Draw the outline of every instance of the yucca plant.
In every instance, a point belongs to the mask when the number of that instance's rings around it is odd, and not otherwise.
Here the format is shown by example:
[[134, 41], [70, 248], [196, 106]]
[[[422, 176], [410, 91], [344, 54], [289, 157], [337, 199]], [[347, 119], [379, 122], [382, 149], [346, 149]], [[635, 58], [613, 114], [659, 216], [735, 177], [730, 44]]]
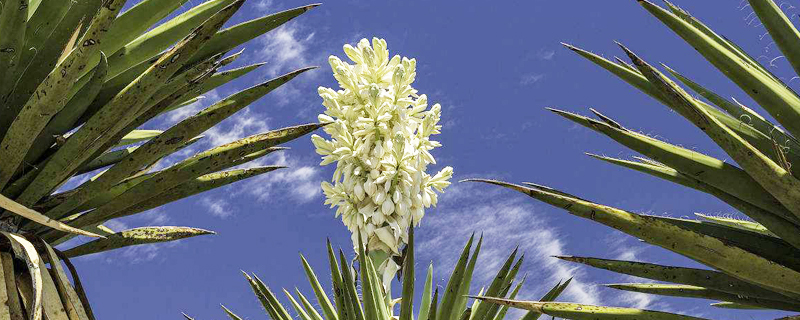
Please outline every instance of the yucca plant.
[[[146, 227], [116, 232], [102, 225], [106, 221], [139, 213], [188, 196], [281, 168], [270, 166], [236, 169], [239, 165], [285, 148], [277, 146], [317, 129], [320, 124], [308, 124], [266, 132], [203, 151], [161, 170], [153, 171], [156, 162], [197, 141], [203, 132], [310, 68], [294, 71], [231, 95], [163, 131], [139, 129], [143, 124], [165, 112], [190, 105], [202, 94], [255, 70], [260, 64], [224, 71], [241, 53], [225, 56], [228, 51], [291, 20], [317, 5], [310, 5], [273, 14], [221, 29], [243, 4], [244, 0], [210, 0], [178, 14], [171, 14], [187, 0], [144, 0], [121, 13], [126, 0], [93, 0], [59, 1], [20, 0], [3, 2], [0, 17], [0, 163], [0, 232], [3, 236], [0, 245], [0, 302], [0, 319], [84, 320], [94, 318], [77, 274], [68, 258], [134, 245], [175, 240], [213, 232], [190, 227]], [[78, 234], [100, 238], [62, 251], [52, 248]], [[71, 177], [104, 169], [76, 187], [66, 190], [62, 187]], [[73, 279], [71, 283], [60, 261], [65, 261]]]
[[[647, 1], [639, 0], [639, 4], [683, 39], [730, 79], [784, 127], [785, 131], [753, 110], [719, 95], [665, 66], [667, 72], [705, 99], [697, 98], [621, 44], [632, 65], [618, 59], [612, 61], [570, 45], [566, 47], [608, 71], [672, 109], [702, 130], [734, 160], [734, 164], [638, 133], [594, 110], [598, 120], [555, 109], [551, 111], [608, 137], [645, 156], [627, 160], [591, 155], [606, 162], [652, 175], [715, 196], [752, 220], [724, 218], [701, 215], [699, 220], [680, 219], [639, 214], [590, 202], [573, 195], [536, 184], [521, 185], [489, 180], [480, 180], [513, 189], [582, 217], [601, 223], [704, 264], [711, 270], [582, 257], [559, 257], [565, 260], [666, 283], [615, 284], [610, 287], [622, 290], [655, 294], [718, 300], [713, 306], [725, 308], [800, 311], [800, 170], [792, 170], [800, 156], [797, 137], [800, 133], [800, 96], [737, 45], [716, 33], [685, 11], [668, 2], [665, 9]], [[800, 34], [790, 20], [772, 0], [747, 0], [795, 71], [800, 71]], [[495, 301], [570, 319], [687, 319], [685, 316], [603, 308], [583, 308], [580, 313], [570, 306], [525, 302]]]
[[[365, 246], [361, 245], [357, 255], [358, 268], [351, 266], [341, 249], [336, 256], [329, 240], [328, 248], [332, 285], [331, 299], [322, 286], [320, 280], [305, 258], [301, 255], [302, 264], [321, 312], [317, 310], [307, 297], [297, 289], [292, 293], [283, 288], [283, 292], [300, 320], [353, 320], [390, 319], [409, 320], [413, 319], [450, 320], [468, 319], [503, 320], [510, 308], [475, 300], [472, 304], [468, 304], [468, 296], [482, 242], [482, 236], [474, 245], [474, 234], [466, 243], [441, 295], [438, 286], [433, 280], [433, 265], [428, 266], [420, 302], [415, 302], [414, 237], [412, 228], [409, 232], [409, 239], [402, 262], [402, 293], [400, 297], [392, 300], [382, 285], [381, 275], [365, 250]], [[489, 285], [480, 289], [480, 294], [513, 299], [517, 296], [526, 280], [526, 275], [518, 280], [517, 276], [524, 259], [515, 248], [507, 258]], [[281, 303], [275, 293], [257, 276], [244, 273], [252, 289], [271, 319], [276, 320], [290, 320], [295, 319]], [[568, 287], [571, 278], [557, 284], [542, 297], [542, 301], [553, 301]], [[542, 316], [538, 311], [527, 312], [523, 319], [534, 320]], [[232, 320], [243, 319], [224, 306], [223, 310]], [[399, 314], [394, 313], [399, 303]]]

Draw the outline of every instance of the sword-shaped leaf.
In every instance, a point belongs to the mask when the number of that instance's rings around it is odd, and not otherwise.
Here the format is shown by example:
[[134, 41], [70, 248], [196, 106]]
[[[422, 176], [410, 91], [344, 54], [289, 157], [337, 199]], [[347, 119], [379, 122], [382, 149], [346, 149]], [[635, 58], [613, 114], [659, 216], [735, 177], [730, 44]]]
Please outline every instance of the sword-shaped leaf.
[[196, 156], [183, 161], [166, 169], [155, 173], [111, 200], [86, 213], [82, 214], [69, 222], [71, 225], [86, 226], [104, 222], [108, 220], [121, 217], [120, 212], [138, 203], [152, 198], [174, 187], [203, 175], [225, 169], [254, 160], [275, 151], [282, 150], [282, 148], [271, 148], [272, 140], [262, 139], [244, 140], [241, 144], [225, 145], [212, 149], [207, 154], [201, 153]]
[[235, 182], [283, 168], [282, 166], [266, 166], [260, 167], [219, 172], [205, 175], [181, 184], [151, 198], [138, 203], [116, 214], [122, 216], [127, 216], [141, 212], [200, 193], [217, 188], [222, 187]]
[[795, 136], [800, 133], [800, 98], [790, 90], [744, 60], [738, 55], [710, 37], [696, 27], [670, 12], [646, 0], [642, 0], [637, 2], [654, 16], [660, 20], [693, 47], [713, 65], [735, 83]]
[[767, 236], [778, 237], [771, 232], [766, 228], [762, 225], [756, 222], [732, 218], [721, 217], [717, 216], [703, 214], [699, 213], [695, 213], [695, 215], [707, 221], [728, 226], [731, 227], [744, 230], [760, 233]]
[[794, 303], [749, 297], [697, 286], [686, 285], [660, 284], [651, 283], [645, 284], [631, 283], [629, 284], [609, 284], [604, 286], [615, 289], [627, 291], [669, 296], [718, 300], [722, 300], [760, 307], [778, 310], [795, 311], [800, 311], [800, 305]]
[[656, 311], [629, 308], [613, 307], [605, 307], [572, 303], [552, 302], [524, 301], [512, 300], [489, 297], [471, 297], [488, 302], [508, 306], [519, 309], [529, 310], [559, 318], [577, 320], [624, 320], [628, 319], [635, 320], [707, 320], [702, 318]]
[[518, 191], [536, 199], [560, 208], [565, 208], [570, 213], [611, 227], [652, 244], [680, 254], [733, 276], [771, 290], [800, 294], [800, 273], [737, 247], [730, 246], [718, 239], [683, 229], [659, 220], [611, 207], [602, 205], [537, 188], [532, 188], [491, 180], [475, 180], [505, 187]]
[[203, 93], [210, 91], [240, 77], [245, 75], [265, 64], [264, 62], [256, 64], [220, 72], [214, 74], [206, 81], [200, 84], [177, 101], [162, 111], [161, 114], [172, 111], [197, 101]]
[[[502, 296], [500, 293], [507, 281], [507, 277], [518, 252], [518, 246], [512, 252], [501, 267], [497, 274], [487, 289], [482, 295], [494, 297], [498, 297]], [[496, 306], [494, 305], [480, 303], [476, 308], [472, 310], [472, 317], [476, 320], [481, 320], [485, 319], [490, 320], [489, 316], [493, 317], [494, 315], [490, 313], [490, 308]]]
[[[7, 117], [1, 118], [13, 118], [0, 143], [0, 158], [5, 159], [0, 166], [0, 187], [4, 187], [14, 174], [37, 137], [47, 124], [58, 112], [62, 110], [68, 101], [67, 94], [70, 90], [73, 82], [78, 78], [80, 72], [86, 68], [90, 58], [95, 56], [99, 59], [100, 55], [97, 43], [101, 41], [125, 0], [108, 0], [94, 17], [86, 34], [80, 40], [80, 48], [73, 50], [68, 57], [61, 61], [35, 89], [31, 96], [18, 113], [12, 113]], [[35, 202], [26, 203], [24, 199], [20, 201], [29, 205]]]
[[778, 47], [793, 67], [796, 73], [800, 74], [800, 34], [794, 25], [773, 0], [748, 0], [750, 6], [763, 24]]
[[414, 268], [415, 270], [414, 255], [414, 229], [413, 225], [409, 227], [408, 242], [407, 246], [405, 250], [406, 254], [403, 263], [403, 270], [402, 274], [403, 276], [402, 297], [400, 309], [400, 315], [399, 320], [413, 320], [413, 305], [414, 287], [415, 275]]
[[232, 4], [222, 9], [202, 24], [164, 55], [144, 73], [129, 85], [71, 136], [46, 165], [19, 199], [21, 203], [35, 203], [54, 189], [59, 183], [72, 174], [112, 137], [131, 122], [140, 106], [144, 102], [163, 85], [163, 81], [173, 75], [185, 62], [189, 57], [208, 40], [208, 36], [212, 34], [240, 8], [244, 0], [238, 0]]
[[183, 227], [163, 226], [161, 227], [144, 227], [131, 229], [119, 232], [102, 239], [98, 239], [69, 249], [64, 251], [65, 255], [70, 258], [107, 251], [130, 246], [149, 244], [172, 241], [203, 235], [214, 234], [214, 232], [197, 228]]
[[60, 222], [49, 218], [10, 199], [0, 194], [0, 207], [15, 214], [35, 222], [60, 231], [94, 237], [101, 237], [99, 235], [86, 231], [71, 227]]
[[81, 89], [74, 97], [67, 102], [66, 106], [54, 116], [36, 138], [25, 156], [22, 171], [27, 171], [26, 164], [31, 163], [37, 163], [40, 158], [57, 142], [58, 137], [62, 137], [75, 127], [77, 121], [85, 111], [88, 106], [98, 93], [107, 74], [107, 59], [102, 51], [100, 61], [93, 71], [88, 84]]
[[433, 266], [431, 263], [428, 267], [425, 283], [423, 289], [423, 294], [421, 300], [421, 304], [419, 308], [418, 319], [423, 320], [427, 320], [429, 312], [432, 308], [432, 304], [431, 300], [432, 298], [433, 276]]
[[673, 266], [669, 266], [638, 262], [585, 257], [565, 256], [556, 256], [556, 258], [618, 273], [654, 280], [707, 288], [725, 292], [730, 294], [789, 302], [796, 301], [791, 298], [738, 279], [718, 271]]
[[667, 143], [632, 131], [625, 128], [619, 128], [600, 121], [563, 111], [552, 109], [550, 110], [568, 119], [605, 135], [619, 143], [652, 159], [665, 164], [671, 168], [705, 183], [746, 202], [791, 221], [798, 222], [797, 218], [784, 207], [746, 172], [731, 164], [698, 152]]
[[[738, 135], [699, 105], [697, 101], [676, 84], [623, 46], [623, 48], [637, 67], [658, 89], [666, 98], [674, 102], [674, 110], [686, 118], [705, 133], [741, 166], [747, 173], [791, 212], [796, 216], [800, 218], [800, 181], [793, 177], [788, 171], [771, 160]], [[797, 118], [800, 119], [800, 112]]]
[[[6, 96], [13, 86], [15, 79], [16, 71], [23, 48], [28, 20], [27, 11], [29, 4], [29, 0], [17, 0], [15, 1], [6, 1], [2, 3], [2, 11], [0, 11], [0, 33], [4, 35], [0, 39], [0, 66], [4, 71], [0, 78], [0, 98], [3, 102], [2, 110], [3, 118], [12, 117], [18, 110], [7, 104]], [[10, 120], [0, 121], [0, 138], [5, 132]]]
[[[716, 197], [736, 209], [762, 224], [772, 232], [791, 244], [796, 248], [800, 248], [800, 227], [791, 220], [785, 219], [785, 215], [777, 215], [754, 205], [696, 178], [678, 171], [672, 168], [662, 164], [622, 160], [589, 154], [593, 157], [616, 165], [632, 169], [675, 183], [704, 192]], [[767, 257], [774, 246], [765, 246], [761, 248], [771, 248], [759, 253]], [[740, 241], [738, 245], [743, 247], [754, 242], [749, 238], [747, 241]]]
[[120, 147], [129, 145], [134, 144], [140, 142], [150, 140], [164, 132], [160, 130], [133, 130], [125, 135], [114, 147]]
[[301, 254], [300, 258], [302, 262], [305, 273], [317, 299], [317, 301], [322, 310], [325, 315], [325, 319], [333, 320], [337, 319], [336, 311], [334, 307], [331, 303], [328, 297], [318, 279], [313, 269], [308, 262], [305, 257]]
[[[560, 281], [543, 296], [539, 301], [544, 302], [550, 302], [555, 300], [567, 287], [571, 282], [573, 278], [569, 278], [568, 280], [563, 282]], [[533, 310], [529, 310], [521, 320], [536, 320], [540, 318], [542, 314]]]
[[472, 235], [462, 251], [460, 256], [448, 280], [448, 283], [440, 305], [437, 309], [438, 314], [435, 317], [439, 319], [455, 319], [460, 315], [463, 310], [455, 310], [456, 297], [461, 291], [459, 289], [467, 269], [467, 264], [470, 258], [470, 251], [473, 243], [474, 235]]
[[[127, 177], [137, 170], [161, 157], [172, 152], [180, 145], [212, 127], [301, 73], [310, 69], [306, 68], [285, 75], [237, 93], [212, 105], [195, 115], [182, 121], [155, 138], [147, 142], [96, 180], [85, 184], [81, 187], [79, 192], [57, 207], [47, 212], [49, 216], [60, 216], [69, 212], [90, 199], [99, 192]], [[271, 132], [277, 144], [293, 139], [316, 129], [316, 125], [297, 126]]]

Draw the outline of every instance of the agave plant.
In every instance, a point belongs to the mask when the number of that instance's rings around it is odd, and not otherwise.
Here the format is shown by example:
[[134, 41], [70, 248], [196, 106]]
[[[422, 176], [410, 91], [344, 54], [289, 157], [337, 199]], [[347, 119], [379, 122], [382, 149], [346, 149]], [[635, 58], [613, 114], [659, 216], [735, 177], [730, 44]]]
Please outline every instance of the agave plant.
[[[392, 300], [384, 288], [380, 274], [359, 239], [360, 250], [357, 254], [358, 268], [351, 266], [341, 249], [336, 256], [329, 240], [328, 251], [331, 273], [333, 302], [325, 292], [318, 277], [305, 258], [301, 255], [302, 264], [321, 311], [317, 310], [307, 297], [296, 288], [293, 294], [284, 288], [283, 292], [300, 320], [351, 320], [390, 319], [409, 320], [413, 319], [450, 320], [468, 319], [503, 320], [510, 308], [476, 300], [468, 306], [468, 295], [483, 237], [474, 245], [474, 234], [467, 242], [440, 296], [439, 287], [433, 282], [433, 265], [429, 265], [420, 301], [415, 305], [414, 235], [411, 227], [402, 265], [402, 294], [400, 298]], [[480, 290], [480, 294], [496, 297], [515, 299], [527, 278], [516, 279], [525, 256], [516, 257], [519, 251], [515, 249], [507, 258], [489, 285]], [[276, 295], [258, 276], [244, 273], [252, 289], [271, 319], [276, 320], [290, 320], [294, 318], [281, 303]], [[541, 298], [542, 302], [556, 299], [570, 283], [570, 279], [557, 284]], [[535, 320], [541, 316], [541, 312], [531, 311], [524, 315], [524, 320]], [[225, 313], [233, 320], [243, 319], [224, 306]], [[399, 303], [399, 315], [393, 313]], [[362, 292], [359, 297], [358, 287]]]
[[[236, 169], [239, 165], [285, 148], [277, 146], [319, 128], [320, 124], [308, 124], [266, 132], [203, 151], [156, 172], [155, 163], [198, 140], [200, 134], [310, 68], [296, 70], [234, 94], [162, 131], [140, 129], [146, 122], [166, 112], [191, 105], [202, 94], [255, 70], [260, 64], [221, 71], [239, 57], [240, 53], [225, 56], [230, 50], [293, 19], [317, 5], [309, 5], [265, 16], [223, 29], [224, 25], [243, 4], [244, 0], [210, 0], [174, 16], [162, 24], [157, 23], [185, 4], [186, 0], [144, 0], [121, 13], [125, 0], [93, 0], [61, 1], [20, 0], [3, 2], [0, 14], [0, 127], [0, 230], [3, 236], [0, 245], [0, 299], [5, 305], [0, 310], [0, 319], [94, 319], [78, 276], [68, 258], [134, 245], [175, 240], [213, 232], [189, 227], [146, 227], [116, 232], [104, 226], [105, 221], [136, 214], [176, 200], [281, 168], [269, 166]], [[100, 238], [62, 251], [52, 247], [77, 235]], [[62, 186], [73, 177], [91, 172], [97, 174], [67, 191]], [[71, 284], [60, 261], [65, 262], [73, 280]]]
[[[704, 264], [712, 270], [583, 257], [559, 257], [565, 260], [666, 283], [613, 284], [611, 288], [653, 294], [719, 300], [711, 306], [726, 308], [800, 311], [800, 171], [792, 168], [800, 157], [797, 137], [800, 133], [800, 96], [766, 68], [734, 43], [718, 34], [684, 10], [668, 2], [665, 9], [648, 1], [639, 0], [639, 4], [683, 39], [738, 86], [776, 120], [784, 129], [735, 100], [729, 100], [664, 65], [666, 71], [703, 98], [693, 96], [663, 73], [620, 44], [632, 64], [619, 59], [612, 61], [570, 45], [565, 46], [667, 106], [702, 130], [734, 160], [734, 164], [638, 133], [594, 110], [597, 119], [555, 109], [551, 111], [606, 136], [644, 156], [628, 160], [590, 155], [606, 162], [638, 171], [715, 196], [752, 220], [725, 218], [701, 215], [699, 220], [680, 219], [639, 214], [591, 202], [570, 194], [536, 184], [521, 185], [489, 180], [482, 181], [508, 187], [555, 206], [566, 209], [572, 214], [601, 223]], [[790, 20], [772, 0], [747, 0], [795, 71], [800, 71], [800, 34]], [[687, 317], [667, 314], [644, 315], [640, 311], [602, 309], [592, 309], [592, 319], [615, 318], [627, 318], [682, 319]], [[550, 303], [495, 301], [566, 318], [586, 319], [586, 308], [581, 312], [563, 312]]]

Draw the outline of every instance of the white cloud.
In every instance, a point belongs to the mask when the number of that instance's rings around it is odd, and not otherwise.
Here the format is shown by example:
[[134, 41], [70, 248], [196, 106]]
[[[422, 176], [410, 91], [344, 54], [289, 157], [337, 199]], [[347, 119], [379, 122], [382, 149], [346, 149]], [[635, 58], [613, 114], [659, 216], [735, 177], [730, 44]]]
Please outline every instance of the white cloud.
[[226, 120], [222, 123], [210, 129], [203, 133], [206, 145], [217, 146], [224, 144], [252, 135], [269, 131], [269, 127], [267, 123], [268, 118], [256, 113], [249, 108], [245, 108]]
[[585, 281], [585, 274], [581, 269], [550, 256], [566, 254], [565, 243], [568, 236], [548, 224], [549, 219], [535, 206], [535, 202], [520, 195], [510, 194], [491, 186], [473, 183], [459, 183], [451, 186], [442, 197], [439, 206], [434, 210], [429, 210], [422, 222], [419, 239], [425, 239], [418, 244], [419, 261], [432, 260], [438, 279], [446, 278], [452, 269], [463, 245], [472, 232], [483, 232], [484, 242], [476, 269], [473, 290], [488, 284], [497, 270], [517, 244], [526, 257], [520, 275], [527, 273], [537, 276], [530, 278], [518, 297], [522, 299], [537, 299], [559, 281], [574, 277], [571, 284], [559, 300], [596, 304], [600, 302], [598, 287]]
[[259, 56], [265, 59], [267, 63], [265, 68], [270, 76], [275, 76], [289, 68], [299, 68], [307, 65], [309, 60], [308, 53], [308, 46], [315, 36], [315, 32], [311, 32], [303, 36], [302, 26], [295, 22], [291, 22], [267, 33], [261, 41], [263, 46], [258, 52]]
[[274, 1], [272, 0], [261, 0], [256, 3], [255, 4], [255, 8], [261, 12], [272, 11], [274, 3]]
[[268, 201], [281, 195], [289, 194], [293, 199], [299, 203], [306, 203], [311, 201], [321, 195], [320, 178], [320, 171], [316, 165], [311, 163], [303, 163], [291, 157], [285, 152], [278, 152], [272, 156], [260, 159], [252, 162], [245, 166], [249, 167], [267, 165], [279, 165], [288, 167], [246, 180], [247, 187], [240, 189], [255, 197], [260, 201]]
[[[268, 77], [274, 77], [294, 70], [312, 65], [326, 64], [327, 54], [322, 52], [312, 52], [312, 46], [316, 33], [312, 31], [307, 31], [298, 21], [292, 21], [268, 33], [259, 40], [261, 46], [256, 53], [258, 61], [264, 61], [268, 64], [263, 67]], [[296, 104], [307, 100], [308, 91], [315, 92], [315, 86], [308, 86], [303, 82], [310, 77], [314, 77], [316, 73], [312, 71], [306, 73], [302, 76], [294, 79], [278, 88], [269, 95], [276, 100], [279, 105], [285, 105], [291, 103]]]
[[542, 51], [541, 49], [537, 55], [538, 58], [542, 60], [552, 60], [555, 54], [555, 51], [550, 49], [545, 50], [544, 48]]
[[232, 216], [233, 212], [230, 207], [230, 204], [226, 200], [217, 198], [206, 197], [201, 200], [201, 204], [205, 207], [208, 212], [215, 216], [223, 219]]
[[520, 82], [521, 85], [526, 86], [534, 84], [545, 78], [545, 74], [526, 74], [521, 77]]

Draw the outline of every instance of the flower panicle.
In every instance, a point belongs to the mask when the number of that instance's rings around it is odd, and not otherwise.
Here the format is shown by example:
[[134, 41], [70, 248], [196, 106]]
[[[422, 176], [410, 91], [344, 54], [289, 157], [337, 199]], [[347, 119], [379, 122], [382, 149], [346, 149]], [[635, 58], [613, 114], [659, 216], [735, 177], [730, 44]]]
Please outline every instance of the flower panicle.
[[369, 250], [382, 250], [396, 255], [400, 247], [407, 242], [407, 229], [413, 224], [418, 224], [423, 217], [426, 209], [437, 204], [438, 196], [450, 183], [453, 172], [452, 167], [446, 167], [431, 177], [427, 172], [427, 166], [436, 163], [431, 151], [442, 145], [431, 137], [441, 133], [441, 106], [437, 103], [429, 107], [428, 97], [412, 87], [416, 77], [416, 60], [397, 55], [390, 57], [385, 39], [373, 38], [371, 42], [363, 38], [356, 46], [344, 45], [343, 50], [350, 62], [345, 61], [334, 55], [328, 59], [334, 76], [340, 86], [339, 91], [321, 86], [318, 91], [326, 110], [317, 117], [320, 122], [331, 123], [323, 129], [329, 139], [314, 134], [311, 138], [317, 153], [322, 156], [321, 166], [336, 163], [336, 169], [331, 181], [321, 183], [326, 198], [325, 204], [336, 208], [336, 213], [353, 234], [353, 241], [357, 242], [359, 231]]

